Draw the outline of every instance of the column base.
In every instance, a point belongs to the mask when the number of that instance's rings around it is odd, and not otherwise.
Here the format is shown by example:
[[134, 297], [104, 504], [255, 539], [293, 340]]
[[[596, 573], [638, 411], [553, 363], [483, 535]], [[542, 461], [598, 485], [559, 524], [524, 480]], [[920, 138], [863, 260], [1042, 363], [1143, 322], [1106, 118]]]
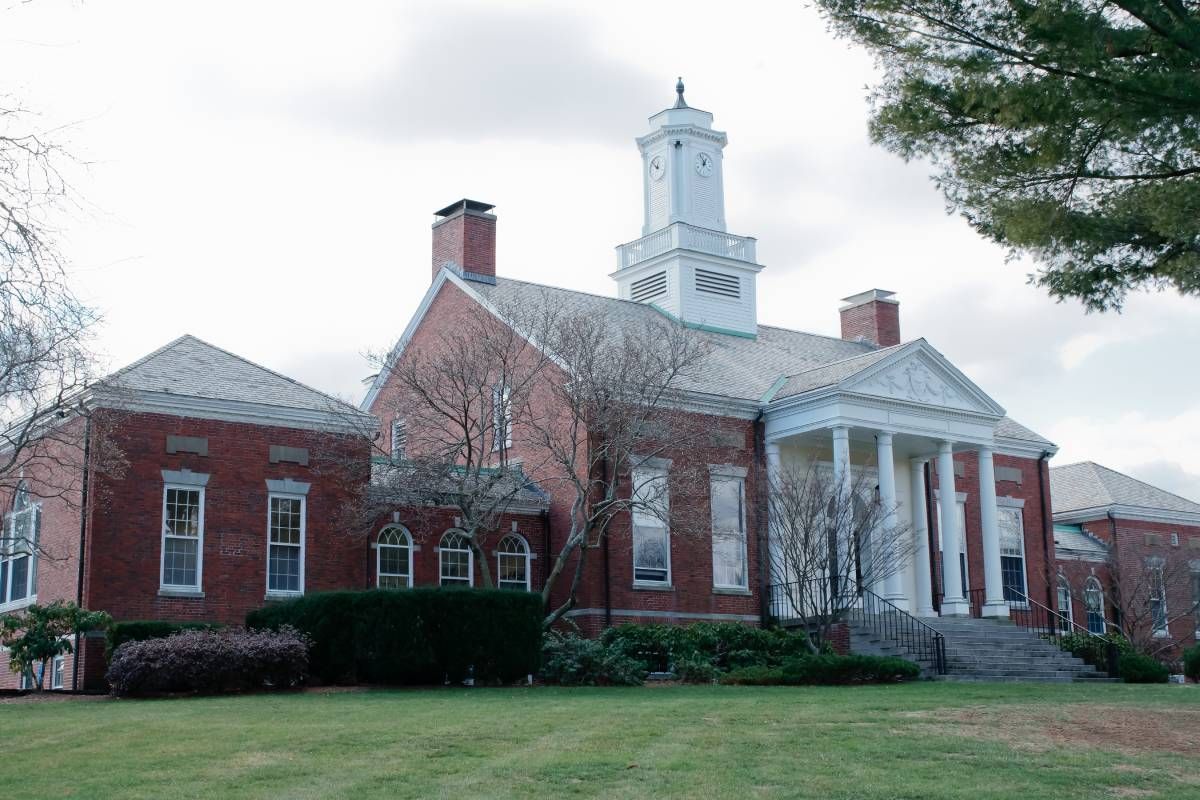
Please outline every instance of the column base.
[[909, 607], [908, 598], [903, 594], [885, 594], [883, 596], [885, 600], [897, 607], [907, 612]]
[[915, 616], [921, 618], [937, 618], [939, 615], [937, 611], [931, 606], [924, 608], [918, 608], [914, 615]]
[[941, 617], [969, 617], [971, 614], [971, 607], [969, 602], [964, 598], [958, 599], [943, 599], [941, 606]]
[[984, 618], [1009, 618], [1009, 607], [1006, 601], [990, 601], [983, 605], [981, 613]]

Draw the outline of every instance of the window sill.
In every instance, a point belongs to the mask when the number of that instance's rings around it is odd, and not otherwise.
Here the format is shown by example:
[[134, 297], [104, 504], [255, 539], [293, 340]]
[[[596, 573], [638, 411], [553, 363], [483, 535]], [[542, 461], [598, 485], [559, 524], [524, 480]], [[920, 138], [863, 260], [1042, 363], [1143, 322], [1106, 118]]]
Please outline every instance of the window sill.
[[36, 594], [5, 604], [0, 604], [0, 613], [3, 613], [23, 609], [37, 603], [37, 595]]
[[637, 591], [651, 591], [674, 592], [676, 588], [672, 585], [667, 583], [659, 583], [639, 582], [635, 581], [630, 588]]
[[746, 596], [747, 597], [752, 596], [752, 592], [748, 588], [734, 587], [713, 587], [712, 593], [718, 595]]
[[303, 596], [303, 591], [268, 591], [263, 598], [267, 601], [277, 601], [294, 599]]
[[1010, 609], [1023, 610], [1029, 610], [1030, 607], [1028, 603], [1023, 602], [1011, 601], [1005, 601]]
[[205, 597], [205, 592], [198, 590], [180, 589], [160, 587], [158, 594], [160, 597], [177, 598], [201, 599]]

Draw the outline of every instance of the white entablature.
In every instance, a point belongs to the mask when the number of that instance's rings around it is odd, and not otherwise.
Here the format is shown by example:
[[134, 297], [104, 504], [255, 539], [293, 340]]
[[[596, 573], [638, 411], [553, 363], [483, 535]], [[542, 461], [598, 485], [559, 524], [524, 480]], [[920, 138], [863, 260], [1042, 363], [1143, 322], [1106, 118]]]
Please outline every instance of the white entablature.
[[683, 96], [684, 86], [679, 80], [675, 105], [650, 117], [651, 133], [636, 139], [642, 162], [644, 211], [641, 238], [617, 247], [618, 270], [614, 273], [620, 298], [654, 305], [687, 324], [739, 335], [757, 335], [755, 276], [762, 267], [756, 263], [755, 239], [726, 233], [723, 176], [723, 149], [728, 141], [725, 133], [712, 129], [713, 114], [688, 106]]

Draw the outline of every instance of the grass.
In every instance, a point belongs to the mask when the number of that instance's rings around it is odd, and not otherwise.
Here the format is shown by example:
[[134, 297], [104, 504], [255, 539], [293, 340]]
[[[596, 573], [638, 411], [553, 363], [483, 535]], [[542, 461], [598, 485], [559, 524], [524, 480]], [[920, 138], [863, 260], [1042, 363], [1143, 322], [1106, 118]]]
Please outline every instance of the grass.
[[504, 689], [335, 692], [143, 701], [0, 702], [0, 796], [7, 798], [303, 798], [488, 797], [718, 798], [795, 797], [828, 798], [1087, 798], [1124, 797], [1200, 798], [1200, 691], [1193, 687], [1104, 685], [1066, 686], [922, 683], [898, 686], [847, 688], [672, 687], [629, 689]]

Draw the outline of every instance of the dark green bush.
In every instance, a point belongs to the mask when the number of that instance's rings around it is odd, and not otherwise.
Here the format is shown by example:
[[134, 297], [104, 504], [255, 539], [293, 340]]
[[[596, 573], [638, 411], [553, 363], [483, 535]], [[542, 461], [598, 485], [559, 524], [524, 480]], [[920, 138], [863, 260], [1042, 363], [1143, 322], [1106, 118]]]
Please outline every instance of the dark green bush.
[[702, 661], [720, 672], [750, 666], [777, 666], [787, 659], [808, 653], [807, 641], [802, 634], [772, 629], [764, 629], [736, 623], [696, 623], [688, 626], [627, 624], [605, 630], [601, 638], [604, 644], [615, 651], [643, 663], [647, 671], [678, 673], [682, 664], [686, 664], [694, 676]]
[[1152, 657], [1138, 653], [1126, 653], [1121, 656], [1119, 662], [1120, 676], [1126, 683], [1167, 683], [1169, 679], [1169, 669]]
[[[1087, 663], [1102, 669], [1107, 669], [1108, 661], [1106, 640], [1086, 633], [1078, 632], [1061, 636], [1060, 643], [1061, 647]], [[1116, 645], [1118, 656], [1134, 652], [1132, 645], [1124, 637], [1117, 635], [1110, 635], [1106, 639]]]
[[641, 685], [647, 672], [641, 662], [614, 651], [600, 641], [588, 639], [571, 634], [561, 634], [552, 632], [545, 635], [540, 677], [545, 683], [569, 686], [594, 685]]
[[711, 683], [716, 681], [725, 673], [702, 655], [690, 655], [679, 659], [675, 662], [673, 672], [678, 680], [687, 683]]
[[823, 654], [790, 660], [778, 668], [750, 667], [728, 673], [722, 678], [721, 683], [736, 685], [835, 685], [877, 683], [892, 683], [917, 679], [921, 673], [918, 664], [899, 658], [862, 655], [852, 655], [844, 656]]
[[1189, 678], [1195, 681], [1200, 681], [1200, 644], [1184, 651], [1183, 656], [1183, 664], [1184, 674]]
[[164, 638], [183, 631], [212, 631], [219, 630], [225, 626], [218, 623], [202, 622], [183, 622], [153, 620], [129, 621], [113, 623], [107, 631], [107, 654], [110, 659], [119, 646], [129, 641], [142, 641], [159, 638]]
[[395, 684], [423, 684], [462, 680], [473, 670], [474, 679], [484, 682], [512, 682], [538, 671], [541, 655], [543, 606], [539, 594], [512, 591], [433, 587], [401, 590], [340, 591], [308, 595], [253, 611], [247, 618], [248, 627], [277, 629], [290, 624], [311, 639], [310, 673], [325, 683], [361, 682]]

